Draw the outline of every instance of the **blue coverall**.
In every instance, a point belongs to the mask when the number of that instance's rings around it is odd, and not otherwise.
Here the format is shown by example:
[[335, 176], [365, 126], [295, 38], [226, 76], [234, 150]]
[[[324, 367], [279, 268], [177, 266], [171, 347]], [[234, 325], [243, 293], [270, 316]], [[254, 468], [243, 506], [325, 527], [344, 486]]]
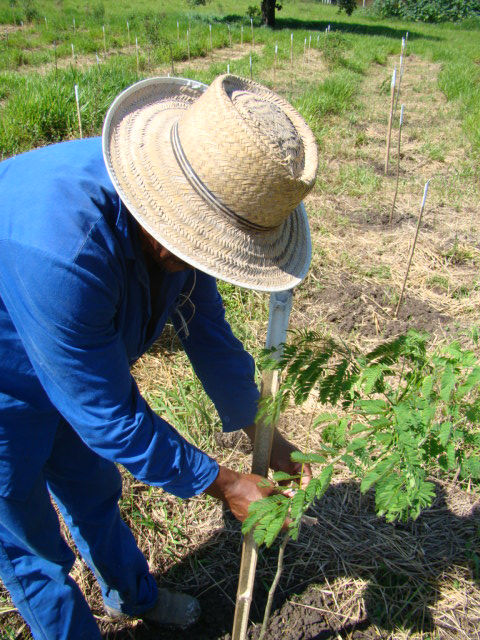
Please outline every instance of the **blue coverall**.
[[60, 535], [59, 523], [49, 496], [55, 499], [83, 557], [98, 578], [105, 603], [128, 614], [140, 614], [155, 604], [157, 587], [128, 527], [121, 520], [117, 504], [122, 489], [116, 462], [121, 464], [140, 480], [185, 499], [200, 493], [212, 483], [218, 472], [218, 463], [189, 443], [147, 406], [130, 373], [130, 365], [156, 341], [170, 316], [196, 372], [217, 409], [226, 432], [252, 424], [258, 400], [253, 361], [230, 331], [213, 277], [189, 270], [160, 275], [151, 300], [150, 275], [141, 249], [137, 223], [120, 200], [105, 170], [99, 137], [50, 146], [11, 158], [0, 164], [0, 576], [37, 640], [94, 640], [101, 636], [80, 590], [69, 576], [75, 557]]

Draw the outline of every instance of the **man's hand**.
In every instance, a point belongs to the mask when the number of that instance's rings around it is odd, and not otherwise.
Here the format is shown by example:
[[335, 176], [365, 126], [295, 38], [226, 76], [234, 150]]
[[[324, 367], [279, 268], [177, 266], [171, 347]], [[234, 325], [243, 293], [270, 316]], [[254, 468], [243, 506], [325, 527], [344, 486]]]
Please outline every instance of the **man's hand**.
[[[302, 488], [306, 488], [312, 477], [312, 473], [310, 465], [291, 461], [291, 453], [299, 449], [282, 436], [276, 428], [275, 430], [272, 443], [272, 447], [270, 461], [270, 466], [273, 471], [282, 471], [292, 475], [302, 476], [302, 480], [301, 484]], [[255, 438], [255, 425], [243, 429], [253, 443]], [[288, 485], [289, 481], [280, 484]], [[302, 472], [302, 465], [303, 467], [303, 475]]]
[[251, 503], [272, 494], [274, 490], [272, 486], [260, 486], [259, 483], [264, 485], [266, 481], [262, 476], [251, 474], [242, 474], [229, 469], [220, 464], [219, 473], [216, 479], [205, 491], [205, 493], [221, 500], [228, 506], [235, 517], [242, 522], [248, 516], [248, 508]]

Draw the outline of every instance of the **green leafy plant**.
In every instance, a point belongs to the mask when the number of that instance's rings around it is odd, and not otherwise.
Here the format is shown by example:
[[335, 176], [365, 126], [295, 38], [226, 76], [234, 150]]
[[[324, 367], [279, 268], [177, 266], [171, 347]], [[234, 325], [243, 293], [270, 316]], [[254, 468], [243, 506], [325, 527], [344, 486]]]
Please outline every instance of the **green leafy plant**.
[[275, 421], [291, 400], [300, 406], [314, 393], [320, 403], [333, 409], [315, 416], [312, 426], [321, 430], [321, 443], [318, 451], [292, 454], [296, 462], [322, 464], [321, 474], [311, 480], [307, 488], [301, 488], [301, 478], [277, 472], [273, 477], [275, 482], [290, 481], [295, 489], [292, 497], [279, 493], [252, 504], [243, 526], [244, 533], [251, 530], [257, 543], [271, 545], [281, 530], [286, 517], [290, 518], [288, 532], [292, 538], [297, 539], [302, 516], [311, 504], [325, 493], [338, 465], [346, 466], [361, 483], [362, 493], [374, 488], [377, 514], [390, 522], [417, 518], [422, 510], [432, 504], [435, 495], [433, 482], [427, 477], [433, 473], [454, 473], [465, 479], [480, 479], [480, 362], [475, 352], [478, 347], [478, 332], [472, 331], [475, 349], [466, 349], [457, 341], [430, 349], [428, 334], [411, 331], [383, 344], [364, 354], [312, 331], [296, 333], [291, 344], [286, 345], [282, 358], [278, 362], [266, 361], [265, 366], [282, 369], [284, 380], [277, 395], [261, 406], [260, 413], [263, 419]]
[[436, 22], [457, 21], [474, 17], [480, 15], [480, 0], [375, 0], [373, 7], [374, 11], [383, 17], [395, 17], [426, 22]]

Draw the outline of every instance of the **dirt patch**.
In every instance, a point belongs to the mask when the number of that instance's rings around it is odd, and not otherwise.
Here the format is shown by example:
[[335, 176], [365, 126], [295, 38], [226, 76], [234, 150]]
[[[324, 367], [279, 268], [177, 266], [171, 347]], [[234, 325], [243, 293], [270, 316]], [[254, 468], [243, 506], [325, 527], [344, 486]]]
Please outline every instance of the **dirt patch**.
[[422, 300], [410, 295], [406, 296], [399, 310], [398, 317], [394, 317], [396, 303], [395, 292], [390, 288], [381, 286], [366, 280], [353, 281], [348, 274], [337, 274], [334, 282], [330, 281], [319, 291], [303, 299], [297, 300], [295, 308], [293, 326], [313, 327], [321, 324], [329, 327], [333, 334], [345, 337], [357, 335], [367, 338], [388, 338], [405, 332], [410, 328], [414, 328], [435, 334], [452, 324], [452, 318], [446, 313], [438, 311]]

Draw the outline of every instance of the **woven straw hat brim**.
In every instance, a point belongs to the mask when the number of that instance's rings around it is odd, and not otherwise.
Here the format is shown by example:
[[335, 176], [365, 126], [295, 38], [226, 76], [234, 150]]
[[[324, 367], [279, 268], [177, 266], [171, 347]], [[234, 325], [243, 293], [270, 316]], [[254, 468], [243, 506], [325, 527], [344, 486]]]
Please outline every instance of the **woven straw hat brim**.
[[244, 230], [209, 205], [191, 186], [177, 163], [170, 139], [172, 126], [207, 87], [191, 80], [176, 78], [154, 78], [137, 83], [118, 96], [107, 113], [103, 133], [103, 151], [108, 172], [123, 202], [142, 227], [170, 251], [189, 264], [217, 278], [247, 288], [266, 291], [282, 291], [296, 286], [306, 275], [311, 260], [311, 246], [308, 222], [303, 204], [299, 205], [283, 224], [273, 230], [259, 231]]

